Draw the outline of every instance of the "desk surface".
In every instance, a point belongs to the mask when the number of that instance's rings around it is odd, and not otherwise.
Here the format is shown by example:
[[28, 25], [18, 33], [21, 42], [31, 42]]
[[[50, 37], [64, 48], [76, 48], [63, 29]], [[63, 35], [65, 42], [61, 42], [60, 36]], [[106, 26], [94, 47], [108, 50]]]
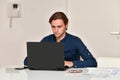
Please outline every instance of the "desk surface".
[[[13, 68], [0, 68], [0, 80], [99, 80], [97, 79], [102, 80], [119, 80], [120, 78], [120, 70], [115, 68], [78, 68], [76, 69], [72, 68], [65, 71], [56, 71], [40, 70], [31, 70], [27, 69], [23, 70], [16, 70]], [[84, 70], [80, 73], [69, 73], [70, 70]]]

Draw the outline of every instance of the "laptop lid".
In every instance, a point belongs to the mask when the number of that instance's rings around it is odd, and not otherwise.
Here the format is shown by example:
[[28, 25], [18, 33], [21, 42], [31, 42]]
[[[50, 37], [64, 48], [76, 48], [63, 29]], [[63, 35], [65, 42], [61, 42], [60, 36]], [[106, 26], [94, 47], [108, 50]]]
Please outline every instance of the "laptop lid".
[[40, 70], [62, 70], [66, 69], [64, 67], [64, 47], [63, 43], [59, 43], [53, 42], [52, 43], [46, 42], [27, 42], [27, 51], [28, 61], [28, 65], [29, 69]]

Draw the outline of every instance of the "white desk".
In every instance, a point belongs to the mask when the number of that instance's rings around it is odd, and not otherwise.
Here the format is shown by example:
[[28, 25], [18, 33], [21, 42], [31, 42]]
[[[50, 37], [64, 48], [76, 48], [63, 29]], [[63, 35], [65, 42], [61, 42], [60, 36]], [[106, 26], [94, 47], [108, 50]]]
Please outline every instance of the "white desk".
[[111, 70], [113, 69], [106, 68], [108, 69], [102, 68], [103, 69], [99, 68], [79, 68], [77, 69], [81, 69], [84, 71], [81, 73], [69, 73], [69, 70], [71, 70], [71, 69], [65, 70], [67, 71], [49, 71], [35, 70], [37, 71], [27, 69], [23, 70], [15, 70], [12, 68], [0, 68], [0, 80], [120, 80], [120, 71], [116, 69], [114, 70], [117, 70], [117, 73], [113, 74], [115, 73], [111, 73]]

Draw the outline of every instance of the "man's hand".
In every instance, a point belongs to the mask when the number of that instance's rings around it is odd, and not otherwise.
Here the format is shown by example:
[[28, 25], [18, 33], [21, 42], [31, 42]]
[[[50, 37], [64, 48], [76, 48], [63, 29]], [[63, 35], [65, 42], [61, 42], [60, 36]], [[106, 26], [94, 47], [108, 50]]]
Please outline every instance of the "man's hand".
[[64, 61], [64, 66], [72, 67], [73, 66], [73, 62], [71, 61]]

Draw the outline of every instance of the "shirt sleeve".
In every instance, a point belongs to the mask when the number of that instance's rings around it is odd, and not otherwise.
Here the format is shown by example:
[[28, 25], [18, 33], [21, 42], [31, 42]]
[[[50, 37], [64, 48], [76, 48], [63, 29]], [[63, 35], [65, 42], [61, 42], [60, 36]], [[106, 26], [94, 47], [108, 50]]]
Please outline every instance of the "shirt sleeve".
[[77, 60], [73, 61], [73, 67], [76, 68], [90, 67], [97, 67], [97, 63], [96, 60], [87, 48], [81, 40], [81, 39], [77, 38], [79, 39], [76, 39], [75, 43], [77, 51], [78, 49], [79, 54], [82, 58], [84, 60]]
[[24, 66], [28, 66], [27, 56], [26, 58], [25, 56], [24, 62]]

